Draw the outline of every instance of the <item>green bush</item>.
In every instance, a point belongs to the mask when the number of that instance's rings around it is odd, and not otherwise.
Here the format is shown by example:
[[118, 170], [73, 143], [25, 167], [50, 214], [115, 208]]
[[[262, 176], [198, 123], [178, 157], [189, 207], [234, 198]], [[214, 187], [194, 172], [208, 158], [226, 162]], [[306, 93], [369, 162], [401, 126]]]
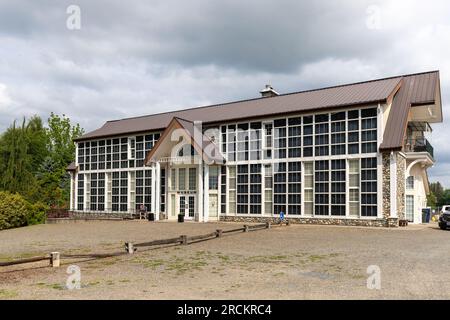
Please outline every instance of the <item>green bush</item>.
[[30, 205], [23, 197], [18, 194], [12, 194], [8, 192], [0, 192], [0, 229], [6, 229], [18, 227], [23, 226], [27, 224], [27, 217], [29, 213], [29, 209]]
[[29, 205], [29, 209], [26, 219], [27, 217], [27, 225], [34, 225], [38, 224], [45, 223], [46, 217], [46, 212], [47, 212], [49, 208], [45, 204], [41, 202], [37, 202], [37, 203]]
[[45, 222], [46, 214], [48, 207], [41, 202], [39, 202], [32, 204], [27, 201], [19, 194], [12, 194], [8, 192], [4, 192], [0, 191], [0, 230], [14, 228], [29, 225], [33, 225], [43, 223]]

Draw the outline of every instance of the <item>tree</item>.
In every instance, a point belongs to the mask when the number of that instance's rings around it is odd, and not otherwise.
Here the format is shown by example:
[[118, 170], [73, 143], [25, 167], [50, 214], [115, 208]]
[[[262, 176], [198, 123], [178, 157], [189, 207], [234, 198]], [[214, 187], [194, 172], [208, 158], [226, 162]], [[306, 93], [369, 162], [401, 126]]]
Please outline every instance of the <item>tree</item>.
[[430, 192], [427, 196], [427, 203], [428, 207], [430, 207], [434, 209], [437, 207], [437, 199], [435, 195], [431, 190]]
[[70, 119], [64, 115], [61, 116], [51, 113], [48, 122], [48, 127], [46, 131], [48, 155], [44, 160], [41, 165], [39, 177], [39, 181], [41, 193], [44, 202], [53, 207], [63, 207], [68, 204], [70, 197], [70, 177], [66, 170], [67, 166], [75, 159], [75, 145], [73, 140], [81, 136], [85, 132], [78, 124], [72, 125]]

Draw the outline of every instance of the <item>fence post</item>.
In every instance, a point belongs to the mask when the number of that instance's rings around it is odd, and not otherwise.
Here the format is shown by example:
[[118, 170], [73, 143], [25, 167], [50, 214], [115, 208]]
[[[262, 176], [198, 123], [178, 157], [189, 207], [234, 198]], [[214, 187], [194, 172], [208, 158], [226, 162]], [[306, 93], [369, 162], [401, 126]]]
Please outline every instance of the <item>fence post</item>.
[[217, 229], [216, 232], [216, 237], [219, 237], [219, 239], [222, 235], [222, 229]]
[[249, 226], [248, 225], [244, 225], [244, 232], [249, 232]]
[[266, 228], [269, 229], [271, 228], [271, 222], [269, 221], [267, 222], [266, 223]]
[[181, 234], [180, 239], [182, 245], [186, 245], [188, 244], [187, 241], [187, 235], [182, 235]]
[[125, 248], [128, 253], [129, 254], [133, 254], [134, 252], [134, 250], [133, 243], [129, 242], [131, 243], [125, 243]]
[[58, 252], [51, 252], [50, 257], [50, 263], [52, 267], [60, 267], [60, 253]]

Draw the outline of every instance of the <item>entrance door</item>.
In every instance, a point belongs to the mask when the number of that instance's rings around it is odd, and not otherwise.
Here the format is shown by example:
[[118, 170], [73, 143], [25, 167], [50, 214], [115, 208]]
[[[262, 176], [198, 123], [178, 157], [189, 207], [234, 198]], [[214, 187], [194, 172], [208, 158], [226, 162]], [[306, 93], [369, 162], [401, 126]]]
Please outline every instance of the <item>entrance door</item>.
[[180, 214], [184, 214], [185, 218], [190, 219], [194, 219], [195, 217], [195, 196], [187, 196], [181, 195], [183, 196], [179, 196], [179, 212]]
[[213, 218], [217, 218], [218, 214], [218, 195], [216, 194], [209, 194], [209, 217]]

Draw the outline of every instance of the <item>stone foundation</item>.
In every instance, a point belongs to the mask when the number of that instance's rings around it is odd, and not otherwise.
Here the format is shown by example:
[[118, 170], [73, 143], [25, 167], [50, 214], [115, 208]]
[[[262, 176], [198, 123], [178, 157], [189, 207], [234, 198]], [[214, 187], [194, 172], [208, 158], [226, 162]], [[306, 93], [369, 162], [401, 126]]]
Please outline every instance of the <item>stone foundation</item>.
[[108, 220], [127, 219], [131, 219], [133, 214], [129, 213], [122, 213], [100, 212], [82, 212], [72, 211], [68, 214], [71, 219], [98, 220]]
[[382, 199], [383, 217], [386, 219], [390, 217], [391, 207], [391, 173], [390, 166], [391, 160], [390, 153], [383, 153], [382, 156]]
[[[350, 219], [328, 218], [313, 218], [285, 217], [292, 224], [305, 224], [328, 225], [354, 226], [375, 227], [395, 227], [395, 228], [399, 226], [399, 222], [397, 218], [379, 219], [367, 220], [369, 219]], [[268, 222], [275, 223], [279, 222], [279, 218], [271, 217], [256, 217], [234, 216], [221, 216], [219, 221], [226, 222], [232, 222], [255, 223], [263, 223]]]
[[396, 153], [397, 161], [397, 213], [399, 220], [405, 220], [405, 200], [406, 176], [405, 178], [406, 170], [406, 158], [399, 152]]

